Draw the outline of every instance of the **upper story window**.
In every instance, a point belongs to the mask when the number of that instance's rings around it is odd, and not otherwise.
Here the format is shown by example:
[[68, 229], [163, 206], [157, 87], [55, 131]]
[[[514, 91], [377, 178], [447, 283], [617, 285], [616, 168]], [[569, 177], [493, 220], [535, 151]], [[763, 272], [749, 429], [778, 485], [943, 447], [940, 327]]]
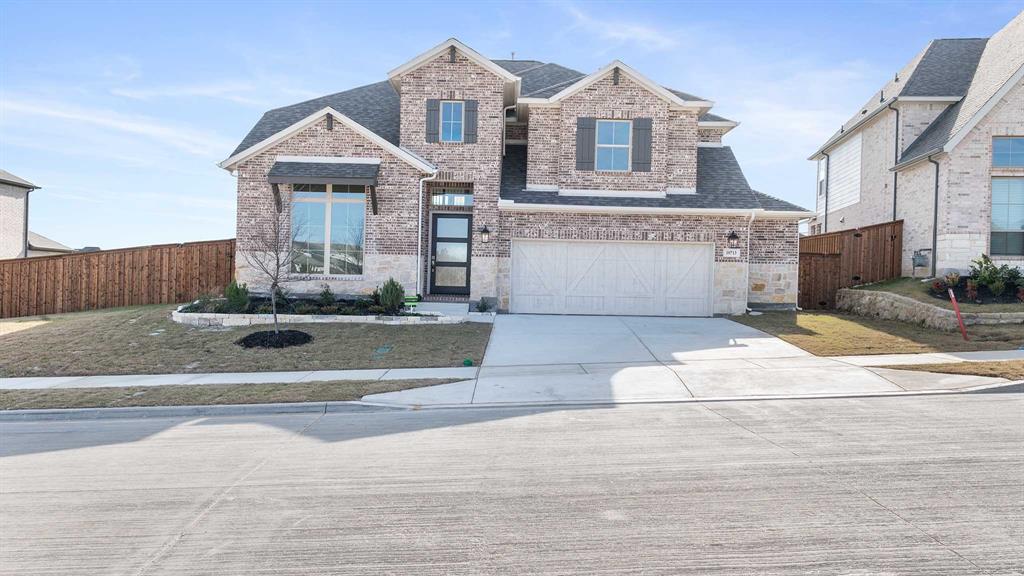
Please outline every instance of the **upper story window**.
[[349, 185], [293, 184], [291, 224], [292, 242], [291, 273], [302, 274], [362, 275], [365, 219], [365, 190], [363, 186]]
[[445, 142], [463, 142], [464, 112], [464, 103], [461, 101], [442, 101], [440, 104], [441, 109], [440, 120], [440, 141]]
[[993, 140], [993, 167], [1003, 167], [1024, 168], [1024, 137], [995, 137]]
[[628, 171], [630, 164], [631, 134], [631, 122], [619, 120], [596, 120], [596, 145], [595, 168], [599, 171]]
[[992, 178], [992, 187], [991, 254], [996, 255], [1024, 255], [1024, 178]]

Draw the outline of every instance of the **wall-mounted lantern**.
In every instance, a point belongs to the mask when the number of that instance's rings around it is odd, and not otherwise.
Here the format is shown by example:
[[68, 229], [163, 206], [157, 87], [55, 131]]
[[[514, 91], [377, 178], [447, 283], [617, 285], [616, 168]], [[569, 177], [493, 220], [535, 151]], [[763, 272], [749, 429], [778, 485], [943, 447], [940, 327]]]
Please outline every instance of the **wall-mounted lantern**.
[[740, 244], [740, 236], [734, 231], [732, 231], [727, 235], [728, 245], [731, 248], [739, 248]]
[[484, 243], [488, 243], [490, 238], [490, 232], [489, 228], [485, 224], [479, 231], [481, 235], [481, 241]]

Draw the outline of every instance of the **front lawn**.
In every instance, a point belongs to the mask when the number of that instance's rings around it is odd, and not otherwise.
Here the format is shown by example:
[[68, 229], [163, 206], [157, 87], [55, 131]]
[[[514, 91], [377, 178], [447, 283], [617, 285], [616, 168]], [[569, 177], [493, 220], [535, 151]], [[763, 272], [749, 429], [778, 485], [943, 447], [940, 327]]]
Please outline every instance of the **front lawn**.
[[831, 313], [806, 311], [802, 312], [767, 312], [757, 316], [747, 315], [730, 318], [736, 321], [776, 336], [813, 354], [820, 356], [859, 355], [898, 353], [947, 352], [1016, 349], [1024, 345], [1024, 329], [1019, 325], [970, 326], [967, 331], [972, 340], [964, 342], [959, 334], [932, 329], [914, 324]]
[[185, 326], [170, 321], [171, 305], [153, 305], [0, 321], [0, 377], [33, 376], [283, 371], [339, 369], [461, 366], [467, 357], [479, 365], [491, 331], [491, 325], [474, 323], [446, 325], [290, 324], [289, 329], [300, 329], [314, 336], [313, 343], [284, 349], [245, 349], [233, 342], [250, 333], [271, 328], [267, 326], [235, 328]]
[[[949, 310], [953, 309], [952, 303], [947, 299], [937, 298], [929, 293], [930, 282], [923, 282], [919, 279], [909, 278], [899, 278], [891, 280], [860, 286], [856, 289], [889, 292], [910, 298]], [[968, 301], [961, 301], [957, 300], [962, 312], [978, 313], [985, 312], [993, 313], [1012, 312], [1024, 312], [1024, 303], [1019, 302], [978, 304]]]
[[970, 362], [891, 366], [886, 368], [953, 374], [985, 376], [1005, 378], [1011, 380], [1024, 380], [1024, 360], [1012, 360], [1008, 361]]
[[323, 382], [202, 385], [181, 385], [90, 388], [0, 390], [0, 410], [174, 406], [345, 401], [360, 399], [366, 395], [448, 383], [454, 381], [447, 379], [421, 379], [415, 380], [329, 381]]

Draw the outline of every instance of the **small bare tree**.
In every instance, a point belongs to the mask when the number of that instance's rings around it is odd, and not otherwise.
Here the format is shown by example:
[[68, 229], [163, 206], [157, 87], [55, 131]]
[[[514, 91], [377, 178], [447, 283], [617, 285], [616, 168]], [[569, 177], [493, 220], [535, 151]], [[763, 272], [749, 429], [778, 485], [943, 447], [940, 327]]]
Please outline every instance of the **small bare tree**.
[[277, 299], [279, 289], [289, 281], [289, 274], [292, 261], [292, 238], [300, 237], [302, 232], [289, 222], [289, 214], [284, 211], [278, 184], [272, 184], [275, 210], [269, 218], [258, 223], [256, 231], [248, 240], [247, 249], [242, 251], [243, 258], [251, 269], [270, 287], [271, 308], [273, 316], [275, 335], [280, 333], [278, 320]]

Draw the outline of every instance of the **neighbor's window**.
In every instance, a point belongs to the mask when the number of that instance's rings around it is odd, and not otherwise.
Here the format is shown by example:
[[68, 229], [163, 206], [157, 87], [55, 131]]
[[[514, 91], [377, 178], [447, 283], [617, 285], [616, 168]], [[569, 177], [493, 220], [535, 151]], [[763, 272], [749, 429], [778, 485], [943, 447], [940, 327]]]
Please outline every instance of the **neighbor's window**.
[[1020, 167], [1024, 168], [1024, 137], [995, 137], [993, 140], [993, 167]]
[[293, 186], [292, 205], [292, 247], [291, 272], [301, 274], [324, 274], [357, 275], [362, 273], [365, 214], [365, 190], [363, 186], [349, 185], [297, 184]]
[[992, 178], [992, 211], [991, 254], [996, 255], [1024, 255], [1024, 178]]
[[463, 142], [463, 136], [464, 103], [460, 101], [443, 101], [440, 103], [441, 109], [441, 115], [440, 138], [441, 142]]
[[467, 187], [442, 187], [442, 188], [433, 188], [431, 198], [431, 204], [435, 206], [473, 206], [472, 190]]
[[595, 166], [598, 171], [628, 171], [630, 159], [630, 136], [631, 123], [627, 121], [599, 120], [596, 122], [597, 136]]

